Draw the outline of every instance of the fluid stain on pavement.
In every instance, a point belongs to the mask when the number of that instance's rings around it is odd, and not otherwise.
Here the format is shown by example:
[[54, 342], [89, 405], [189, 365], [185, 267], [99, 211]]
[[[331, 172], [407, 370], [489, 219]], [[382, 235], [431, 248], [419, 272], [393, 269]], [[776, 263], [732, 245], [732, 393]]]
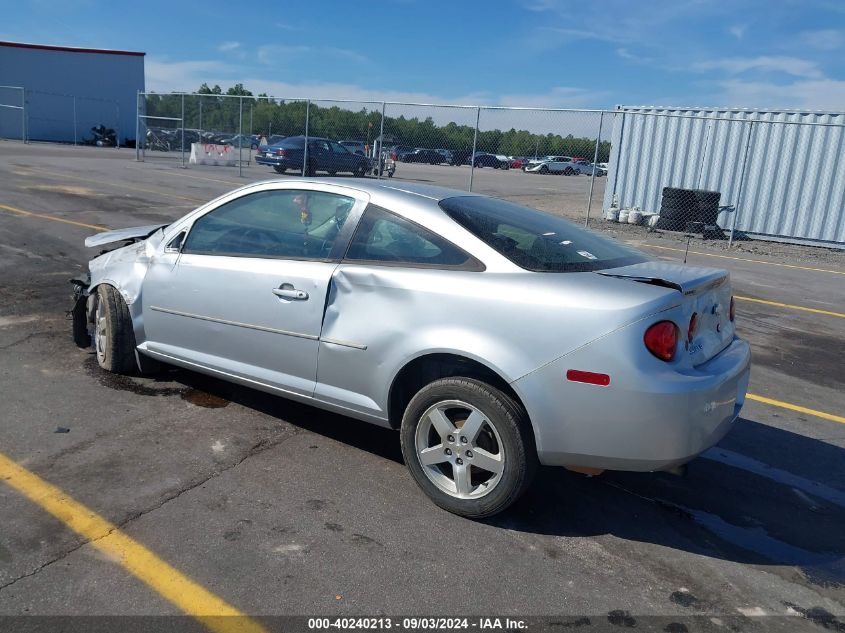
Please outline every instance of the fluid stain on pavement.
[[95, 358], [92, 354], [85, 360], [84, 365], [86, 372], [97, 379], [100, 384], [111, 389], [133, 393], [137, 395], [162, 397], [179, 395], [185, 401], [197, 406], [205, 408], [223, 408], [231, 404], [228, 400], [201, 390], [182, 386], [177, 387], [171, 386], [158, 386], [155, 379], [144, 384], [134, 377], [110, 373], [100, 368]]
[[180, 393], [180, 397], [184, 400], [199, 407], [208, 408], [223, 408], [229, 405], [229, 401], [225, 399], [206, 392], [191, 388], [184, 390]]

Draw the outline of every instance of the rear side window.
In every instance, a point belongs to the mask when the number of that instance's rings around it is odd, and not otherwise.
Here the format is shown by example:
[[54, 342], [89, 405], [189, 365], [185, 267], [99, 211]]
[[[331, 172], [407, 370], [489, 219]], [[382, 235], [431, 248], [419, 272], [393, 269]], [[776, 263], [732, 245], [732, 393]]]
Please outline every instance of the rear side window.
[[365, 211], [347, 251], [345, 260], [386, 264], [479, 270], [483, 270], [483, 265], [468, 254], [445, 239], [423, 227], [371, 204]]
[[459, 196], [442, 200], [439, 205], [451, 218], [518, 266], [536, 272], [575, 272], [600, 270], [647, 261], [648, 257], [642, 253], [615, 241], [582, 229], [563, 219], [537, 210], [498, 199], [479, 196]]

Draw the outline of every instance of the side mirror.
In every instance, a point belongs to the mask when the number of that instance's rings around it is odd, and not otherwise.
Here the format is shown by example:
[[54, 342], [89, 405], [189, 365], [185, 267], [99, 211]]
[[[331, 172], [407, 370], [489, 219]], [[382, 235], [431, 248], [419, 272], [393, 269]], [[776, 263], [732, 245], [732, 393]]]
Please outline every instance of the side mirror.
[[182, 231], [169, 241], [165, 247], [164, 250], [165, 253], [180, 253], [185, 239], [188, 231]]

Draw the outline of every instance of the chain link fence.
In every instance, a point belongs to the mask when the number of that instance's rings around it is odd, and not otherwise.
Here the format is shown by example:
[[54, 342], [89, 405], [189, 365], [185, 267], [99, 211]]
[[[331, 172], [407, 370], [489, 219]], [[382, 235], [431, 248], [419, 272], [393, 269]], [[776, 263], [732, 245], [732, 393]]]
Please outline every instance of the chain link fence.
[[0, 138], [26, 141], [26, 101], [24, 88], [15, 86], [0, 86]]
[[[845, 170], [841, 167], [845, 119], [817, 120], [767, 120], [747, 111], [715, 112], [660, 111], [641, 109], [591, 110], [448, 105], [208, 94], [150, 94], [139, 94], [139, 160], [178, 159], [184, 167], [194, 162], [227, 165], [257, 176], [272, 170], [280, 174], [343, 174], [407, 180], [497, 196], [555, 213], [593, 228], [612, 230], [653, 230], [730, 242], [756, 237], [817, 242], [835, 245], [845, 244]], [[192, 148], [206, 158], [191, 157]]]
[[116, 145], [119, 139], [125, 136], [120, 129], [120, 107], [117, 101], [90, 96], [27, 89], [23, 87], [0, 86], [0, 138], [28, 141], [41, 141], [85, 144]]
[[619, 107], [615, 110], [549, 109], [270, 97], [238, 94], [138, 93], [136, 130], [120, 130], [120, 109], [117, 102], [85, 96], [34, 91], [14, 86], [0, 86], [0, 138], [108, 145], [115, 139], [136, 137], [136, 159], [169, 161], [184, 167], [207, 164], [237, 168], [239, 175], [261, 178], [266, 174], [334, 174], [400, 179], [497, 196], [554, 213], [590, 227], [614, 232], [651, 230], [729, 242], [760, 238], [845, 247], [845, 114]]

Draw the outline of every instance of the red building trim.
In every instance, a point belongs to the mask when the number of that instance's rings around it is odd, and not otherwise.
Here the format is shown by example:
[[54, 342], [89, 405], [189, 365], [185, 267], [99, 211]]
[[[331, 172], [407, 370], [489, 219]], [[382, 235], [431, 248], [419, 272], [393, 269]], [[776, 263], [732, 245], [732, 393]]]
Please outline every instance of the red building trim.
[[136, 56], [145, 56], [145, 52], [139, 52], [115, 50], [84, 48], [34, 44], [0, 41], [0, 46], [8, 47], [67, 52], [115, 55]]

